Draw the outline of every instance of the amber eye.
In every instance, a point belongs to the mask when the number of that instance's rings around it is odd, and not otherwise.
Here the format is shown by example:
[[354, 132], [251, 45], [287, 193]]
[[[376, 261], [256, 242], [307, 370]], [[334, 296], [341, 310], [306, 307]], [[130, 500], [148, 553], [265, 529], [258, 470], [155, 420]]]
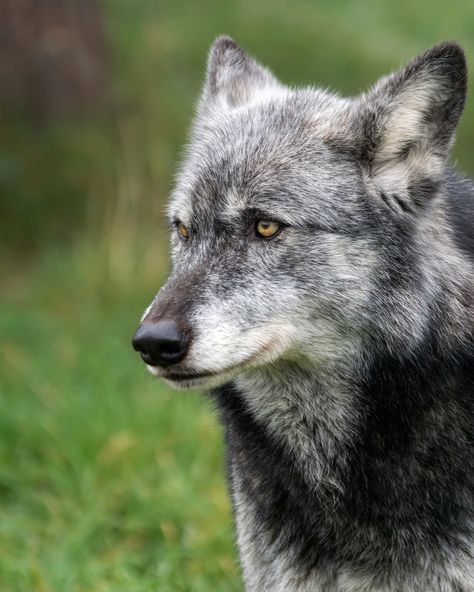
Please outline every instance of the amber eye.
[[182, 222], [178, 222], [176, 226], [179, 237], [186, 242], [189, 238], [190, 234], [188, 229]]
[[278, 222], [267, 220], [258, 220], [256, 227], [257, 234], [261, 237], [266, 238], [270, 238], [276, 235], [282, 226]]

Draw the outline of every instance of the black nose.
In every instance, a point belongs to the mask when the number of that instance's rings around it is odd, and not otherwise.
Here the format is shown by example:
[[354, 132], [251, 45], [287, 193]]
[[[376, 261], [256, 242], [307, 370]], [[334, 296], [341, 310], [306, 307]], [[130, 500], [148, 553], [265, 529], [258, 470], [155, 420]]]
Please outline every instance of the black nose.
[[180, 362], [186, 355], [189, 340], [187, 334], [179, 328], [176, 322], [172, 320], [162, 320], [155, 323], [147, 322], [140, 325], [132, 340], [133, 348], [139, 353], [146, 364], [154, 366], [169, 366]]

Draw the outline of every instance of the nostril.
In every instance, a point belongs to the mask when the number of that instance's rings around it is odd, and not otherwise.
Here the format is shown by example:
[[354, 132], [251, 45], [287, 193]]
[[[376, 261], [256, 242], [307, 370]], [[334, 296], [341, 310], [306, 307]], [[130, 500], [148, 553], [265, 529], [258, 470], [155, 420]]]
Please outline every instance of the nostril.
[[135, 351], [139, 352], [145, 363], [155, 366], [168, 366], [180, 362], [185, 356], [187, 352], [189, 339], [188, 338], [189, 330], [187, 333], [179, 327], [175, 321], [169, 320], [162, 320], [155, 323], [144, 323], [139, 327], [132, 340], [132, 345]]
[[135, 351], [137, 351], [140, 355], [142, 359], [146, 364], [151, 365], [155, 365], [155, 361], [153, 357], [149, 351], [142, 346], [138, 346], [138, 347], [134, 346]]
[[154, 366], [155, 365], [156, 365], [154, 360], [148, 352], [144, 351], [141, 351], [139, 352], [142, 359], [146, 364]]
[[132, 340], [132, 346], [135, 351], [140, 353], [144, 353], [143, 345], [138, 341], [137, 341], [135, 337]]

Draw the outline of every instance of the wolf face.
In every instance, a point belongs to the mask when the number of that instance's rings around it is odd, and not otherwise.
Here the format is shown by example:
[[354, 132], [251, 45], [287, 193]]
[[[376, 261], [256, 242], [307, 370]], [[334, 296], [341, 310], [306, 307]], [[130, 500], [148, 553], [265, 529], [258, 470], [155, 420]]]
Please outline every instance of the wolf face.
[[[461, 48], [447, 43], [427, 51], [398, 72], [382, 79], [364, 95], [348, 100], [315, 88], [292, 89], [284, 86], [227, 37], [221, 37], [211, 48], [206, 81], [186, 154], [168, 209], [171, 230], [172, 274], [145, 313], [133, 343], [152, 373], [179, 387], [215, 386], [261, 366], [291, 362], [325, 371], [342, 357], [366, 351], [415, 347], [426, 331], [431, 304], [441, 288], [433, 278], [444, 265], [449, 265], [454, 246], [446, 225], [441, 193], [446, 179], [446, 161], [465, 99], [466, 67]], [[441, 250], [439, 236], [444, 236]]]

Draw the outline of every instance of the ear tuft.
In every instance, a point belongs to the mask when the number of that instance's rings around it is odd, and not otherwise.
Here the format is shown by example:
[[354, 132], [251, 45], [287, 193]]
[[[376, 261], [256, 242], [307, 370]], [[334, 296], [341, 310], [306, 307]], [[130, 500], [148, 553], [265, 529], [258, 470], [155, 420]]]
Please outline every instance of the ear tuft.
[[467, 67], [463, 50], [456, 43], [442, 43], [422, 53], [398, 72], [383, 78], [355, 104], [356, 133], [361, 134], [361, 161], [371, 180], [379, 190], [387, 194], [404, 192], [407, 198], [411, 188], [426, 184], [428, 178], [434, 187], [441, 177], [453, 142], [456, 128], [464, 108], [467, 84]]
[[215, 94], [218, 92], [220, 83], [219, 74], [227, 67], [238, 66], [244, 59], [243, 51], [231, 37], [223, 35], [215, 40], [209, 52], [207, 68], [207, 85], [210, 93]]
[[263, 89], [273, 86], [278, 87], [278, 83], [270, 71], [259, 64], [254, 60], [231, 38], [227, 36], [219, 36], [211, 47], [208, 60], [206, 81], [201, 105], [201, 109], [206, 106], [218, 102], [227, 107], [233, 107], [241, 105], [251, 100], [253, 96]]
[[428, 87], [426, 93], [432, 93], [431, 101], [434, 108], [442, 109], [436, 114], [446, 118], [446, 122], [456, 126], [464, 109], [467, 89], [467, 65], [464, 51], [458, 44], [451, 42], [444, 42], [433, 47], [420, 55], [400, 71], [401, 79], [400, 83], [414, 81], [418, 78], [425, 81]]

